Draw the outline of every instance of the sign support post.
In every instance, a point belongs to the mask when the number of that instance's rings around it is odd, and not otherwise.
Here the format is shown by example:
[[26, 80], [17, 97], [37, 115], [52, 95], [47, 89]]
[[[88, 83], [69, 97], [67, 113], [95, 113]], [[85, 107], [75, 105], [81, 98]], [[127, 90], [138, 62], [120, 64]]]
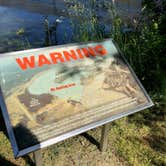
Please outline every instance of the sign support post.
[[43, 162], [41, 150], [37, 150], [39, 151], [34, 151], [33, 154], [33, 158], [36, 166], [42, 166], [43, 164]]
[[[102, 126], [101, 136], [100, 147], [101, 152], [105, 152], [107, 150], [108, 140], [109, 123]], [[42, 166], [43, 164], [43, 162], [41, 150], [37, 150], [39, 151], [34, 151], [33, 154], [33, 158], [36, 166]]]
[[104, 152], [106, 151], [108, 142], [108, 135], [109, 127], [109, 123], [102, 126], [101, 136], [100, 147], [100, 149], [103, 153]]

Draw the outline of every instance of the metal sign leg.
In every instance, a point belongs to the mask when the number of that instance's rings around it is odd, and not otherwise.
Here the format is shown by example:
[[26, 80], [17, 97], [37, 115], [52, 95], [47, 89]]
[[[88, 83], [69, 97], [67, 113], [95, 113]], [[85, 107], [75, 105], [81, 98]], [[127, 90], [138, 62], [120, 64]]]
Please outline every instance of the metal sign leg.
[[100, 149], [102, 152], [106, 151], [108, 142], [108, 136], [109, 124], [104, 124], [106, 125], [103, 125], [101, 136]]
[[33, 152], [33, 156], [36, 166], [42, 166], [43, 164], [42, 155], [41, 150], [40, 150]]

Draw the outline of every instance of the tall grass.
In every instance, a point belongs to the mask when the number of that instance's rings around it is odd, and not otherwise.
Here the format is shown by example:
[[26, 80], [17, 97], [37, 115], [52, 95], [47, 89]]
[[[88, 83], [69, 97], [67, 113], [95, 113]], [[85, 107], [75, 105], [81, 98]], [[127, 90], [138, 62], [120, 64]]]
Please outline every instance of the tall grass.
[[[73, 13], [77, 16], [83, 16], [81, 19], [78, 17], [77, 20], [72, 20], [72, 25], [74, 30], [73, 35], [73, 41], [77, 42], [81, 41], [100, 40], [107, 37], [111, 37], [117, 42], [119, 46], [131, 65], [141, 81], [149, 92], [159, 93], [165, 91], [165, 85], [166, 83], [164, 66], [165, 52], [164, 54], [165, 43], [165, 39], [160, 33], [160, 22], [164, 19], [162, 14], [156, 17], [155, 11], [149, 11], [148, 4], [145, 0], [144, 6], [144, 10], [141, 16], [137, 19], [132, 19], [128, 22], [124, 22], [118, 15], [112, 2], [104, 1], [100, 3], [93, 3], [96, 1], [90, 1], [91, 6], [86, 6], [87, 2], [73, 0], [73, 5], [69, 6], [69, 11], [73, 11]], [[111, 33], [106, 35], [104, 31], [104, 27], [100, 23], [98, 18], [95, 14], [94, 10], [92, 10], [96, 8], [104, 8], [101, 10], [108, 10], [112, 21], [110, 28]], [[152, 7], [152, 5], [149, 6]]]

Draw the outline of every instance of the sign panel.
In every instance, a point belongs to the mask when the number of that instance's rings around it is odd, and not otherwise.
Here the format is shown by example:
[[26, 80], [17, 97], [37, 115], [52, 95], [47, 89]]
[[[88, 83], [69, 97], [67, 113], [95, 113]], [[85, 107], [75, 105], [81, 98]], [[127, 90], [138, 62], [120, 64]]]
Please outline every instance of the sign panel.
[[111, 121], [152, 106], [152, 102], [124, 58], [120, 53], [111, 39], [108, 39], [101, 42], [93, 42], [50, 47], [10, 53], [0, 54], [0, 74], [1, 96], [1, 106], [11, 142], [16, 157], [20, 156], [55, 143]]

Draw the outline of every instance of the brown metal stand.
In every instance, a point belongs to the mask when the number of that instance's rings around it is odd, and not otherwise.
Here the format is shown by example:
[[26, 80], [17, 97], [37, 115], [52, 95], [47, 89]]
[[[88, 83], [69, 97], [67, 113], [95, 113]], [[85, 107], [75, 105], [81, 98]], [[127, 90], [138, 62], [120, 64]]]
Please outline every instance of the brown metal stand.
[[[103, 125], [103, 126], [101, 134], [100, 149], [102, 152], [105, 152], [107, 148], [108, 140], [108, 134], [109, 128], [109, 124], [107, 124]], [[33, 156], [36, 166], [42, 166], [43, 164], [42, 155], [41, 150], [40, 150], [33, 152]]]
[[107, 150], [108, 139], [108, 136], [109, 124], [105, 124], [104, 126], [103, 124], [102, 133], [101, 131], [101, 136], [100, 149], [103, 153], [104, 152]]
[[41, 150], [40, 150], [33, 152], [33, 156], [36, 166], [42, 166], [43, 164], [42, 155]]

